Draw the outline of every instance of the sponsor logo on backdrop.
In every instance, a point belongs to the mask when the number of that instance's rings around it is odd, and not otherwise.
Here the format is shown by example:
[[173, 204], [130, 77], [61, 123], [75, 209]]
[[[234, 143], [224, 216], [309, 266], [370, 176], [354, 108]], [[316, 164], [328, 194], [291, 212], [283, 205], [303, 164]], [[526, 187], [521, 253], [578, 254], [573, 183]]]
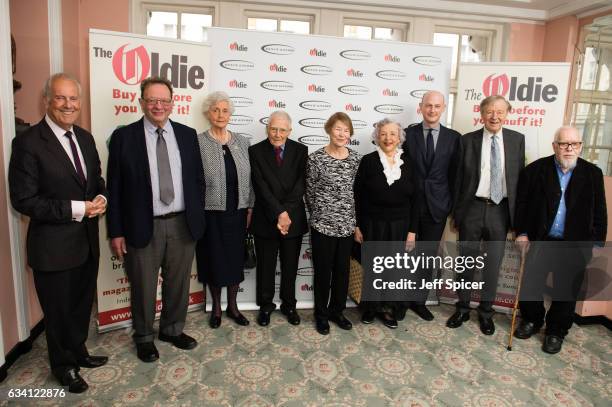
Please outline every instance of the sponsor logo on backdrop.
[[235, 80], [230, 80], [228, 84], [230, 88], [238, 88], [243, 89], [248, 87], [248, 85], [244, 82]]
[[228, 124], [233, 125], [239, 125], [237, 126], [244, 125], [248, 125], [252, 123], [254, 119], [250, 116], [244, 115], [237, 115], [235, 114], [231, 116], [229, 121]]
[[301, 71], [307, 74], [311, 75], [315, 75], [319, 76], [324, 75], [329, 75], [333, 72], [333, 68], [329, 67], [330, 66], [318, 65], [305, 65], [300, 68]]
[[305, 127], [316, 128], [323, 128], [325, 124], [326, 120], [327, 119], [319, 118], [306, 118], [299, 120], [299, 124]]
[[322, 86], [314, 84], [310, 84], [307, 86], [307, 90], [308, 92], [321, 93], [325, 93], [325, 88]]
[[401, 61], [400, 57], [392, 55], [393, 54], [386, 54], [384, 57], [384, 61], [387, 62], [392, 62], [397, 63], [401, 62]]
[[282, 109], [286, 108], [286, 103], [285, 103], [282, 101], [273, 99], [268, 102], [268, 107], [273, 108], [282, 108]]
[[287, 68], [285, 66], [274, 63], [269, 66], [269, 70], [273, 72], [287, 72]]
[[483, 83], [482, 89], [485, 96], [498, 95], [504, 96], [510, 101], [535, 101], [554, 102], [557, 98], [558, 94], [558, 90], [557, 86], [550, 84], [542, 85], [542, 77], [528, 77], [526, 83], [518, 84], [518, 77], [514, 76], [509, 78], [507, 74], [497, 75], [493, 74], [486, 77]]
[[305, 283], [300, 286], [300, 291], [305, 292], [310, 292], [314, 290], [313, 286], [314, 285]]
[[441, 58], [433, 56], [417, 56], [412, 59], [414, 63], [421, 65], [428, 66], [436, 66], [441, 64], [442, 62]]
[[410, 92], [410, 95], [415, 98], [418, 99], [422, 99], [423, 95], [430, 90], [426, 89], [418, 89]]
[[273, 54], [276, 55], [287, 55], [291, 54], [295, 51], [294, 47], [289, 45], [283, 44], [268, 44], [261, 46], [261, 50], [267, 53]]
[[265, 82], [261, 82], [260, 86], [265, 89], [275, 91], [289, 91], [293, 89], [293, 85], [291, 82], [283, 81], [263, 81]]
[[229, 44], [229, 49], [232, 51], [237, 51], [244, 52], [248, 51], [248, 47], [246, 45], [237, 43], [238, 42], [234, 42]]
[[364, 95], [369, 93], [369, 89], [367, 87], [358, 85], [343, 85], [338, 88], [338, 91], [345, 94], [352, 95]]
[[351, 103], [349, 103], [345, 105], [345, 110], [347, 111], [358, 112], [362, 110], [362, 109], [359, 105], [355, 105]]
[[358, 77], [360, 78], [364, 76], [363, 72], [351, 68], [346, 71], [347, 76], [352, 77]]
[[327, 57], [327, 53], [325, 51], [315, 48], [309, 50], [309, 54], [310, 56], [321, 57]]
[[391, 70], [384, 70], [376, 72], [376, 76], [382, 79], [389, 80], [401, 80], [406, 78], [406, 73], [402, 72], [403, 71]]
[[387, 114], [399, 114], [403, 112], [404, 110], [402, 106], [391, 104], [381, 104], [383, 105], [378, 105], [374, 106], [374, 110], [380, 113]]
[[328, 144], [329, 140], [330, 139], [326, 136], [316, 135], [305, 135], [307, 136], [302, 136], [298, 138], [298, 141], [302, 143], [302, 144], [314, 146], [319, 146]]
[[245, 71], [254, 69], [255, 67], [254, 63], [249, 61], [241, 60], [226, 60], [220, 62], [219, 65], [223, 68], [231, 70], [241, 71]]
[[252, 106], [253, 104], [253, 99], [245, 97], [237, 97], [233, 96], [235, 97], [230, 97], [230, 99], [233, 103], [236, 108]]
[[249, 133], [234, 133], [237, 134], [247, 139], [247, 140], [251, 140], [253, 137], [253, 135]]
[[360, 141], [355, 138], [351, 138], [347, 144], [353, 146], [358, 146], [360, 145]]
[[346, 59], [353, 60], [367, 60], [371, 58], [371, 54], [365, 51], [359, 50], [344, 50], [339, 53], [340, 56]]
[[425, 81], [432, 82], [434, 81], [434, 77], [433, 76], [422, 73], [418, 78], [421, 81]]
[[312, 276], [314, 275], [313, 268], [311, 267], [302, 267], [297, 269], [297, 275], [302, 276]]
[[265, 125], [267, 126], [269, 122], [269, 118], [267, 115], [266, 117], [262, 117], [259, 121], [260, 123]]
[[399, 96], [399, 94], [396, 90], [388, 89], [390, 88], [385, 88], [384, 90], [383, 88], [382, 95], [385, 96], [390, 96], [395, 97]]
[[352, 122], [354, 130], [359, 130], [368, 127], [368, 123], [362, 120], [352, 120]]
[[[129, 85], [136, 85], [149, 76], [160, 76], [166, 78], [172, 83], [173, 87], [182, 89], [186, 88], [201, 89], [204, 84], [203, 80], [205, 76], [204, 69], [198, 65], [188, 65], [188, 56], [172, 54], [169, 62], [164, 62], [160, 61], [160, 54], [156, 52], [148, 52], [146, 48], [142, 45], [126, 50], [126, 47], [130, 44], [124, 44], [116, 50], [112, 56], [112, 63], [113, 71], [117, 79], [123, 83]], [[111, 53], [95, 46], [94, 51], [94, 56], [100, 58], [111, 58]]]
[[299, 106], [304, 109], [309, 110], [318, 111], [322, 111], [327, 110], [331, 108], [331, 104], [329, 102], [317, 100], [307, 100], [309, 101], [304, 101], [299, 103]]

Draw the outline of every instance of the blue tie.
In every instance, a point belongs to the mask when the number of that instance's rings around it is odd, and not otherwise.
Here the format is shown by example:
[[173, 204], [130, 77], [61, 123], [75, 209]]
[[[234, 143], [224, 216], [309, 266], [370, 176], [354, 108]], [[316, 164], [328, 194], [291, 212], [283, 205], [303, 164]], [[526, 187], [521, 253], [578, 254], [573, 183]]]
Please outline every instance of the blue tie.
[[503, 198], [502, 182], [502, 178], [501, 159], [500, 155], [499, 148], [497, 141], [499, 137], [497, 135], [493, 135], [491, 141], [490, 166], [490, 198], [494, 203], [499, 204]]

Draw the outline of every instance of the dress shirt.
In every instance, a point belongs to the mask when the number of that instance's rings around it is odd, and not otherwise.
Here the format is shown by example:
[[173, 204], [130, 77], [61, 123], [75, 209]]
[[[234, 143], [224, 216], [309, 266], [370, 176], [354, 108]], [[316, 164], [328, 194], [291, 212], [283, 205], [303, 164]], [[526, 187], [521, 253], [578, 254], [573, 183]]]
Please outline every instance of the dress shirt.
[[[436, 148], [440, 130], [440, 124], [438, 124], [437, 127], [431, 127], [434, 145], [434, 152]], [[424, 145], [427, 146], [427, 137], [430, 127], [427, 127], [426, 123], [422, 121], [423, 131], [424, 141]]]
[[[483, 127], [483, 138], [481, 152], [480, 175], [480, 179], [476, 194], [477, 197], [488, 199], [490, 198], [490, 188], [491, 178], [490, 174], [491, 168], [490, 164], [491, 156], [491, 146], [493, 134]], [[502, 192], [503, 198], [507, 198], [507, 190], [505, 172], [505, 159], [503, 137], [503, 132], [501, 128], [496, 134], [497, 138], [497, 144], [501, 161]]]
[[557, 211], [550, 231], [548, 235], [554, 238], [563, 238], [567, 210], [565, 200], [565, 194], [573, 172], [572, 168], [565, 173], [564, 174], [555, 156], [554, 160], [561, 191], [561, 197]]

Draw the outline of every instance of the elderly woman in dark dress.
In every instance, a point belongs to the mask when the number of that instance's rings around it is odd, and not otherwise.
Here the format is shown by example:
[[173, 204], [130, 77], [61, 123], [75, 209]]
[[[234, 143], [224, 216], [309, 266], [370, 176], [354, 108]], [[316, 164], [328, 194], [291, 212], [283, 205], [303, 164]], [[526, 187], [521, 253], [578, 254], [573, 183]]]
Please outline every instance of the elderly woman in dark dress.
[[249, 143], [247, 139], [226, 129], [234, 109], [232, 102], [225, 92], [212, 92], [204, 101], [204, 114], [210, 123], [210, 129], [198, 135], [200, 149], [206, 186], [205, 201], [206, 230], [204, 236], [198, 241], [196, 249], [197, 268], [199, 281], [209, 286], [212, 298], [212, 311], [209, 324], [212, 328], [218, 328], [221, 323], [221, 287], [227, 287], [227, 316], [240, 325], [248, 325], [249, 321], [239, 312], [236, 300], [240, 282], [244, 280], [244, 258], [246, 231], [249, 224], [254, 198], [251, 182], [248, 151]]

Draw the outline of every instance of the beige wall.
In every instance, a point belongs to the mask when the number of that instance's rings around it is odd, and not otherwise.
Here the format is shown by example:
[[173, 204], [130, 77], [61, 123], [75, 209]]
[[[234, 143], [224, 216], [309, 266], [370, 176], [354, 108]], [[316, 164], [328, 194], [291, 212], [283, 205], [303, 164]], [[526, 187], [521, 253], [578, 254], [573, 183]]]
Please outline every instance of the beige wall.
[[546, 23], [546, 31], [542, 61], [545, 62], [572, 62], [576, 43], [578, 38], [578, 19], [574, 16], [567, 16], [550, 21]]
[[544, 39], [546, 31], [545, 25], [538, 24], [516, 23], [512, 23], [510, 29], [510, 34], [508, 52], [508, 62], [541, 62], [544, 44]]

